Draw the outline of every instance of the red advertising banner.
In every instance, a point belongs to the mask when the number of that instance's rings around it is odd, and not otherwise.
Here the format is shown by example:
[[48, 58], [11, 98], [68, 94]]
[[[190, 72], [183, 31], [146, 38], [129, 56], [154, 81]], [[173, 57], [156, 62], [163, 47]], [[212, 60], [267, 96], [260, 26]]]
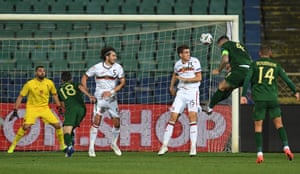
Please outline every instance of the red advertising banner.
[[[120, 133], [120, 137], [119, 141], [121, 150], [126, 151], [158, 151], [161, 145], [165, 128], [170, 116], [169, 105], [145, 104], [129, 104], [123, 105], [119, 105], [121, 121]], [[197, 151], [216, 152], [224, 151], [230, 142], [231, 128], [231, 106], [225, 105], [219, 105], [214, 108], [215, 112], [209, 116], [201, 111], [198, 115], [198, 128]], [[58, 150], [59, 148], [55, 134], [55, 130], [52, 126], [44, 124], [41, 120], [37, 120], [36, 124], [32, 126], [31, 130], [21, 139], [17, 146], [16, 150], [24, 151], [29, 150], [45, 151]], [[18, 129], [22, 123], [22, 118], [26, 109], [19, 109], [19, 114], [20, 118], [8, 122], [8, 117], [12, 112], [13, 104], [2, 103], [0, 105], [1, 111], [0, 111], [3, 121], [0, 125], [0, 150], [3, 151], [7, 150], [12, 141]], [[186, 112], [179, 117], [178, 121], [175, 125], [174, 132], [169, 144], [169, 151], [189, 151], [189, 121]], [[84, 151], [88, 150], [89, 142], [89, 135], [92, 116], [92, 109], [93, 105], [87, 103], [87, 113], [85, 118], [75, 133], [75, 149], [78, 151]], [[104, 115], [103, 120], [99, 129], [95, 147], [96, 150], [110, 150], [110, 140], [112, 123], [108, 115]], [[52, 110], [55, 114], [55, 109]]]

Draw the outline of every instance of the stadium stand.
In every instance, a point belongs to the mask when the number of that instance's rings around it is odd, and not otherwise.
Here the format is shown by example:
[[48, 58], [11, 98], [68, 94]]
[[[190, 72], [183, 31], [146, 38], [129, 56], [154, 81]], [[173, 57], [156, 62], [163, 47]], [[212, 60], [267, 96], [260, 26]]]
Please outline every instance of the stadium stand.
[[[300, 54], [299, 46], [300, 42], [299, 38], [300, 30], [299, 31], [300, 26], [299, 21], [299, 17], [300, 13], [298, 9], [299, 9], [300, 3], [299, 1], [283, 1], [275, 0], [277, 1], [264, 0], [262, 3], [262, 11], [264, 18], [262, 19], [263, 29], [262, 33], [265, 39], [269, 41], [273, 49], [273, 56], [276, 61], [280, 62], [284, 68], [290, 72], [299, 72], [300, 70], [299, 66], [300, 64], [299, 58]], [[253, 8], [255, 7], [253, 4]]]
[[150, 1], [151, 0], [147, 1], [144, 1], [140, 3], [137, 9], [138, 14], [155, 14], [156, 6], [156, 2], [154, 1]]
[[104, 9], [103, 4], [102, 6], [102, 1], [92, 1], [87, 3], [86, 4], [86, 13], [89, 14], [102, 14]]
[[225, 6], [226, 8], [225, 0], [210, 0], [209, 9], [209, 14], [225, 14]]
[[208, 14], [209, 0], [204, 0], [198, 1], [194, 0], [192, 4], [191, 5], [191, 13], [197, 15], [204, 14], [202, 15], [207, 14]]
[[174, 11], [173, 7], [174, 3], [174, 0], [164, 0], [162, 1], [163, 0], [159, 1], [159, 4], [158, 2], [155, 9], [155, 13], [158, 14], [174, 14], [174, 12], [172, 11]]
[[260, 5], [260, 0], [255, 0], [251, 1], [245, 1], [245, 7], [244, 5], [245, 13], [245, 20], [244, 24], [245, 32], [245, 42], [249, 52], [253, 59], [257, 59], [258, 57], [258, 53], [261, 42], [261, 23], [260, 10], [261, 12]]

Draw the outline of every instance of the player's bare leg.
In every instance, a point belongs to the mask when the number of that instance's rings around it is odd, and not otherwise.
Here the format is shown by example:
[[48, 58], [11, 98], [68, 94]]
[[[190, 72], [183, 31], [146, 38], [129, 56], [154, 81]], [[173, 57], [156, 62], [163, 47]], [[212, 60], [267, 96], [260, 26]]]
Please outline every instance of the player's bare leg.
[[163, 155], [168, 152], [168, 146], [167, 148], [170, 139], [173, 133], [174, 127], [175, 124], [179, 116], [179, 114], [174, 112], [171, 112], [171, 116], [169, 121], [167, 125], [165, 130], [163, 139], [163, 143], [158, 153], [159, 156]]
[[112, 129], [112, 138], [111, 147], [116, 155], [119, 156], [123, 155], [122, 154], [122, 153], [117, 144], [120, 132], [120, 118], [113, 118], [113, 123], [114, 127]]
[[96, 157], [95, 151], [94, 148], [95, 143], [97, 136], [99, 126], [101, 122], [101, 116], [97, 114], [98, 115], [95, 115], [93, 123], [90, 130], [90, 137], [89, 152], [88, 151], [89, 157]]

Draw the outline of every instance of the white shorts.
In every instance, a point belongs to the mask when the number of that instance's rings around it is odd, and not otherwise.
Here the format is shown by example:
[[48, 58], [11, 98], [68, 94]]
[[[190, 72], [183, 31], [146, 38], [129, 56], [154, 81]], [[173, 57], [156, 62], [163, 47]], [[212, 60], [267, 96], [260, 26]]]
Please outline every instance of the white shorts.
[[199, 89], [197, 88], [193, 88], [195, 89], [178, 89], [176, 96], [171, 108], [170, 109], [171, 112], [180, 113], [182, 113], [186, 107], [188, 108], [188, 112], [198, 112], [200, 108], [199, 99]]
[[104, 100], [103, 98], [99, 99], [98, 97], [97, 102], [94, 106], [94, 115], [99, 115], [103, 116], [103, 114], [107, 111], [110, 117], [114, 118], [118, 118], [120, 117], [119, 114], [118, 104], [116, 99], [112, 100]]

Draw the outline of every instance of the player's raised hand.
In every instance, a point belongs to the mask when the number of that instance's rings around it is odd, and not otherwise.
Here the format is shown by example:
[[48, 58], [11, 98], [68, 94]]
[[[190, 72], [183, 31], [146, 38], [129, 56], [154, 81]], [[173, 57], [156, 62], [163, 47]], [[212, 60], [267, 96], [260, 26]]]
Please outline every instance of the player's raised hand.
[[212, 71], [213, 76], [214, 75], [218, 75], [220, 73], [219, 69], [215, 69], [213, 70]]
[[299, 101], [300, 99], [300, 95], [298, 91], [295, 95], [297, 101]]
[[104, 91], [102, 94], [102, 98], [105, 99], [109, 99], [113, 94], [109, 91]]
[[231, 71], [231, 67], [229, 63], [227, 64], [226, 64], [225, 68], [227, 72], [230, 72]]
[[96, 97], [92, 96], [89, 96], [89, 99], [91, 103], [96, 103], [97, 101]]
[[240, 98], [240, 103], [243, 104], [247, 104], [247, 98], [243, 96]]
[[10, 121], [14, 119], [15, 117], [18, 118], [19, 118], [18, 114], [18, 110], [16, 109], [14, 109], [12, 114], [10, 115], [9, 120]]

